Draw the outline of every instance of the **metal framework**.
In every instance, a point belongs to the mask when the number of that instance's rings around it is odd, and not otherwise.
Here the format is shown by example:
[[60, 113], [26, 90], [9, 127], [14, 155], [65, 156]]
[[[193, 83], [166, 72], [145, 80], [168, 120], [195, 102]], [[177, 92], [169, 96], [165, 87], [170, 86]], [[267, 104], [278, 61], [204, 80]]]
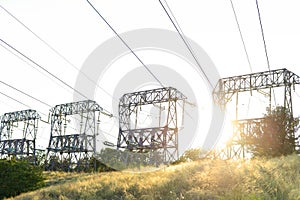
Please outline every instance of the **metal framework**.
[[220, 79], [217, 84], [213, 93], [214, 102], [224, 108], [229, 101], [231, 101], [233, 95], [242, 92], [247, 92], [247, 91], [251, 92], [255, 90], [269, 89], [277, 87], [285, 87], [285, 94], [284, 105], [288, 110], [292, 112], [292, 105], [291, 92], [292, 86], [296, 84], [300, 84], [300, 77], [294, 73], [284, 68], [285, 69], [280, 69], [261, 72], [250, 74], [243, 75], [224, 78]]
[[269, 89], [269, 104], [271, 108], [272, 88], [280, 87], [284, 87], [284, 107], [292, 117], [293, 116], [292, 89], [296, 84], [300, 84], [300, 77], [294, 73], [284, 68], [285, 69], [280, 69], [243, 75], [224, 78], [220, 79], [213, 93], [214, 102], [224, 109], [227, 103], [231, 101], [234, 95], [236, 94], [236, 115], [237, 119], [233, 123], [233, 136], [231, 144], [228, 145], [227, 150], [222, 151], [221, 153], [225, 157], [231, 158], [238, 157], [244, 157], [247, 151], [245, 141], [243, 136], [249, 134], [253, 134], [253, 127], [263, 122], [264, 118], [246, 119], [238, 120], [238, 93], [243, 92], [249, 92], [252, 94], [252, 90], [258, 90]]
[[[156, 89], [136, 92], [123, 95], [119, 103], [119, 132], [117, 144], [118, 149], [121, 148], [134, 152], [151, 152], [156, 155], [159, 154], [162, 156], [162, 160], [165, 164], [178, 158], [178, 117], [177, 109], [178, 103], [182, 102], [184, 106], [186, 98], [181, 92], [174, 88], [170, 87]], [[142, 128], [137, 127], [139, 113], [147, 104], [159, 108], [159, 116], [156, 122], [157, 126]], [[161, 122], [161, 117], [162, 107], [166, 110], [167, 114], [166, 121]], [[151, 120], [156, 120], [153, 116]], [[183, 121], [183, 114], [181, 119]]]
[[25, 110], [7, 113], [4, 114], [1, 119], [0, 130], [0, 157], [4, 158], [8, 156], [13, 156], [19, 159], [27, 158], [30, 161], [35, 163], [36, 159], [36, 144], [35, 142], [38, 128], [38, 124], [40, 117], [38, 113], [34, 110], [29, 109]]
[[249, 153], [248, 149], [249, 145], [247, 142], [246, 138], [252, 135], [256, 135], [257, 127], [261, 127], [264, 122], [265, 118], [253, 118], [251, 119], [246, 119], [236, 120], [232, 121], [233, 129], [233, 134], [230, 141], [228, 141], [225, 148], [220, 150], [221, 151], [217, 152], [217, 157], [221, 158], [222, 159], [236, 159], [249, 157], [253, 156]]
[[[93, 158], [96, 152], [96, 135], [98, 135], [100, 121], [99, 120], [100, 113], [103, 109], [94, 101], [90, 100], [82, 101], [58, 105], [51, 109], [51, 133], [46, 159], [46, 169], [49, 170], [78, 171], [84, 171], [90, 169], [92, 163], [96, 169], [96, 160]], [[71, 121], [77, 128], [70, 128]]]

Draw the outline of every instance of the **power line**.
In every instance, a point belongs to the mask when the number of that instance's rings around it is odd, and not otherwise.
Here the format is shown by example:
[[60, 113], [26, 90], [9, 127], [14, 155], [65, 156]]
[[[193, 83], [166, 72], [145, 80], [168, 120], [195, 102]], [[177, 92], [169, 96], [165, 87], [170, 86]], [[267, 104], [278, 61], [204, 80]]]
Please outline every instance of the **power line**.
[[[109, 93], [106, 90], [99, 86], [100, 85], [93, 80], [86, 74], [84, 72], [80, 71], [78, 67], [77, 67], [72, 63], [58, 51], [52, 46], [42, 38], [26, 25], [19, 19], [5, 8], [4, 7], [0, 5], [1, 8], [13, 18], [26, 29], [31, 33], [38, 39], [43, 43], [55, 53], [70, 65], [80, 73], [83, 75], [90, 81], [97, 85], [97, 87], [101, 89], [115, 101], [117, 102], [119, 101], [115, 98]], [[7, 47], [2, 46], [5, 48]]]
[[[21, 89], [18, 89], [15, 87], [0, 80], [0, 84], [1, 82], [2, 84], [7, 86], [23, 94], [28, 97], [30, 97], [30, 98], [35, 100], [51, 108], [51, 106], [45, 102], [40, 100], [25, 92], [20, 90]], [[31, 108], [29, 105], [23, 103], [16, 99], [1, 92], [0, 93], [3, 95], [21, 104], [26, 107]], [[45, 113], [39, 112], [42, 114], [46, 116], [49, 116], [45, 114]]]
[[[45, 105], [50, 108], [52, 108], [52, 106], [44, 101], [41, 100], [19, 89], [18, 89], [15, 87], [9, 84], [2, 81], [0, 81], [0, 83], [1, 83], [21, 93]], [[1, 46], [10, 53], [17, 57], [19, 59], [26, 63], [26, 64], [30, 66], [41, 73], [37, 68], [30, 63], [24, 59], [19, 55], [14, 52], [10, 49], [5, 46], [1, 43], [0, 42], [0, 46]], [[54, 81], [54, 80], [50, 78], [54, 83], [58, 84], [58, 83]], [[44, 116], [49, 116], [47, 115], [46, 114], [41, 112], [41, 114], [46, 115]], [[32, 107], [28, 106], [26, 107], [30, 108]], [[44, 74], [43, 74], [43, 75], [47, 76]], [[48, 75], [47, 77], [49, 78]], [[61, 87], [60, 84], [59, 86]], [[69, 91], [68, 89], [67, 91]]]
[[[21, 93], [41, 103], [51, 108], [51, 107], [53, 107], [48, 104], [28, 94], [16, 88], [15, 87], [8, 84], [0, 80], [1, 83]], [[11, 99], [26, 107], [31, 108], [29, 105], [25, 104], [18, 100], [8, 95], [1, 92], [0, 93], [1, 94], [6, 97]], [[68, 127], [76, 131], [77, 129], [74, 128], [70, 126]], [[100, 130], [106, 134], [110, 135], [110, 134], [102, 130]], [[49, 116], [41, 112], [40, 113], [46, 116]], [[73, 119], [75, 120], [74, 117]]]
[[0, 84], [1, 83], [19, 92], [23, 94], [28, 97], [30, 97], [30, 98], [35, 100], [51, 108], [51, 106], [47, 103], [41, 100], [36, 98], [29, 94], [20, 90], [13, 86], [0, 80]]
[[[162, 7], [172, 23], [178, 33], [186, 46], [194, 59], [202, 72], [203, 73], [205, 77], [212, 89], [214, 88], [213, 85], [206, 74], [202, 67], [198, 61], [192, 48], [188, 41], [188, 40], [184, 39], [186, 38], [180, 26], [175, 17], [166, 0], [164, 0], [165, 3], [167, 7], [174, 19], [174, 22], [171, 17], [160, 0], [159, 1]], [[184, 111], [189, 118], [193, 120], [192, 116], [185, 110]], [[186, 101], [187, 104], [194, 105], [190, 103]], [[179, 104], [179, 105], [182, 109], [184, 107]], [[177, 27], [176, 25], [177, 23]]]
[[[49, 48], [56, 54], [60, 57], [81, 74], [91, 82], [93, 83], [99, 88], [103, 91], [109, 96], [116, 102], [118, 103], [118, 99], [114, 97], [97, 83], [97, 82], [90, 78], [87, 74], [82, 71], [71, 62], [64, 56], [51, 45], [42, 38], [26, 25], [19, 19], [10, 12], [7, 9], [0, 5], [1, 8], [13, 18], [32, 34]], [[30, 65], [29, 63], [28, 63], [24, 60], [1, 44], [0, 44], [2, 47], [9, 51], [13, 54], [21, 59], [25, 62]], [[110, 113], [108, 110], [104, 109], [106, 112]], [[31, 66], [34, 68], [36, 67]]]
[[[48, 76], [44, 74], [37, 68], [32, 64], [30, 63], [22, 57], [14, 52], [12, 50], [5, 46], [1, 43], [0, 42], [0, 46], [1, 46], [10, 53], [17, 57], [17, 58], [21, 60], [31, 67], [38, 71], [44, 75], [60, 87], [62, 86], [58, 84], [58, 83]], [[113, 100], [118, 103], [118, 100], [108, 93], [112, 98], [112, 100]], [[48, 104], [44, 102], [43, 103], [43, 104], [49, 106], [50, 108], [53, 107]], [[107, 111], [109, 110], [103, 108], [103, 110], [104, 110], [108, 113], [110, 113], [110, 111]], [[40, 100], [35, 99], [37, 98], [32, 97], [30, 97], [38, 101], [42, 101]], [[115, 116], [111, 116], [117, 119], [119, 119], [119, 118]], [[24, 95], [28, 96], [32, 96], [27, 93], [27, 94]], [[67, 90], [65, 91], [71, 92], [65, 88], [63, 88]], [[18, 89], [14, 89], [16, 90], [18, 91]], [[22, 93], [22, 91], [19, 91], [20, 92]], [[9, 88], [11, 86], [10, 84]]]
[[33, 60], [18, 50], [11, 45], [6, 42], [2, 39], [0, 37], [0, 41], [2, 42], [15, 51], [21, 55], [34, 64], [48, 74], [57, 80], [62, 83], [66, 86], [74, 91], [83, 97], [87, 99], [89, 98], [87, 97], [79, 91], [74, 88], [58, 77], [46, 69], [42, 66], [37, 63]]
[[265, 38], [264, 33], [263, 27], [262, 23], [261, 16], [258, 3], [258, 0], [256, 0], [256, 5], [259, 19], [261, 32], [264, 46], [265, 54], [267, 62], [268, 69], [270, 72], [270, 66], [268, 54], [267, 49]]
[[[24, 57], [34, 64], [42, 69], [49, 74], [54, 77], [58, 80], [71, 88], [76, 92], [79, 92], [73, 88], [63, 81], [61, 80], [50, 72], [48, 71], [40, 65], [38, 64], [34, 61], [22, 53], [0, 38], [0, 42], [1, 41], [12, 49], [17, 52]], [[15, 87], [0, 80], [0, 84], [1, 83], [23, 94], [45, 105], [51, 108], [52, 108], [52, 106], [45, 102], [39, 99], [38, 99], [27, 93], [18, 89]], [[31, 108], [29, 105], [25, 104], [18, 100], [1, 92], [0, 93], [1, 94], [21, 104], [26, 107]], [[4, 47], [7, 50], [9, 50], [2, 45], [0, 46]], [[42, 113], [40, 113], [46, 116], [47, 116], [46, 114]], [[9, 51], [9, 52], [13, 53], [10, 51]], [[80, 92], [79, 94], [81, 94]], [[71, 128], [73, 128], [72, 126]]]
[[[69, 88], [80, 95], [86, 99], [90, 99], [89, 98], [79, 91], [74, 88], [58, 77], [46, 69], [42, 66], [37, 63], [33, 60], [21, 52], [11, 45], [6, 42], [2, 39], [0, 37], [0, 41], [2, 42], [22, 56], [34, 64], [48, 74], [57, 80], [62, 83]], [[110, 112], [106, 110], [107, 113], [101, 112], [107, 115], [111, 115], [112, 116], [112, 114], [110, 114]], [[103, 110], [105, 110], [104, 108]]]
[[87, 0], [88, 3], [93, 9], [101, 18], [109, 27], [116, 35], [121, 41], [131, 52], [138, 60], [148, 72], [151, 76], [152, 75], [157, 82], [163, 87], [165, 86], [162, 83], [152, 72], [144, 63], [137, 55], [132, 49], [123, 39], [115, 30], [108, 22], [100, 13], [93, 5], [93, 4], [90, 3], [89, 0]]
[[1, 104], [5, 104], [6, 106], [12, 108], [10, 109], [15, 109], [15, 107], [14, 107], [6, 102], [5, 102], [1, 100], [0, 101]]
[[[27, 60], [24, 59], [26, 58], [20, 57], [22, 56], [18, 54], [11, 49], [10, 49], [1, 43], [0, 42], [0, 46], [1, 46], [10, 53], [15, 56], [19, 59], [25, 63], [29, 66], [51, 80], [54, 83], [60, 87], [62, 87], [58, 82], [53, 79], [48, 75], [45, 74], [47, 73], [44, 73], [39, 69]], [[64, 87], [63, 88], [67, 90], [65, 91], [71, 92], [65, 88]]]
[[[2, 83], [7, 86], [27, 96], [44, 104], [45, 105], [49, 106], [50, 108], [53, 106], [51, 106], [45, 102], [42, 101], [18, 89], [13, 86], [6, 83], [2, 81], [0, 81], [0, 83]], [[42, 67], [39, 65], [31, 59], [13, 47], [4, 41], [5, 40], [0, 39], [0, 41], [1, 41], [12, 49], [17, 52], [24, 57], [39, 67]], [[7, 96], [7, 97], [12, 99], [29, 108], [31, 107], [15, 99], [4, 94], [3, 95]], [[12, 53], [17, 56], [16, 54], [15, 54], [11, 51], [1, 44], [0, 45], [3, 47], [11, 53]], [[43, 115], [47, 116], [46, 114], [42, 113]], [[115, 117], [118, 119], [118, 117], [114, 116]], [[18, 58], [22, 59], [19, 57], [18, 57]], [[52, 75], [54, 74], [49, 74]], [[71, 85], [70, 87], [72, 88]], [[0, 93], [2, 94], [1, 91]], [[43, 67], [42, 69], [44, 69]], [[47, 70], [46, 72], [48, 72]], [[75, 92], [75, 89], [74, 90]]]
[[[93, 83], [96, 84], [97, 87], [101, 89], [109, 96], [115, 101], [117, 102], [119, 101], [115, 98], [108, 92], [103, 88], [96, 82], [90, 78], [87, 74], [83, 72], [71, 62], [64, 56], [51, 45], [42, 38], [26, 25], [19, 19], [10, 12], [7, 9], [0, 5], [1, 8], [13, 18], [19, 23], [26, 29], [31, 33], [43, 43], [55, 53], [65, 61], [71, 66], [84, 76], [86, 78]], [[110, 111], [105, 110], [108, 112]]]
[[51, 45], [42, 38], [31, 29], [15, 16], [5, 8], [1, 5], [0, 6], [1, 8], [13, 18], [20, 24], [37, 38], [49, 48], [56, 54], [65, 61], [71, 66], [75, 69], [86, 78], [93, 83], [96, 84], [97, 87], [103, 90], [106, 94], [110, 96], [115, 100], [115, 98], [103, 88], [95, 81], [90, 78], [87, 74], [82, 71], [71, 62]]
[[160, 5], [161, 5], [171, 22], [176, 30], [180, 36], [182, 40], [191, 54], [193, 58], [196, 62], [202, 72], [212, 89], [214, 88], [213, 84], [212, 84], [207, 75], [200, 64], [198, 60], [194, 54], [194, 53], [189, 43], [185, 38], [185, 36], [178, 23], [170, 8], [165, 0], [164, 1], [166, 4], [169, 10], [177, 24], [177, 26], [175, 23], [169, 13], [166, 9], [161, 0], [159, 0]]
[[[30, 109], [32, 108], [32, 107], [26, 104], [25, 104], [22, 102], [4, 93], [0, 92], [1, 95], [2, 93], [2, 95], [7, 97], [7, 98], [11, 99], [20, 104]], [[48, 117], [48, 115], [42, 112], [38, 112], [41, 114], [47, 117]], [[6, 104], [6, 105], [10, 106], [7, 104]], [[12, 107], [11, 105], [10, 107]]]
[[[244, 40], [244, 38], [240, 27], [240, 23], [239, 23], [237, 15], [235, 9], [234, 5], [232, 0], [230, 0], [231, 5], [233, 13], [234, 13], [235, 20], [239, 31], [240, 36], [243, 46], [244, 50], [247, 60], [250, 70], [251, 74], [253, 72], [250, 60], [246, 47]], [[248, 101], [247, 111], [247, 115], [248, 117], [250, 106], [251, 96]]]
[[31, 107], [26, 104], [25, 104], [18, 100], [4, 93], [3, 94], [0, 90], [0, 94], [1, 94], [6, 97], [22, 105], [26, 107], [31, 108]]
[[[66, 85], [70, 88], [74, 90], [74, 89], [60, 79], [56, 76], [44, 68], [40, 65], [35, 62], [27, 56], [22, 53], [15, 48], [10, 45], [6, 42], [4, 40], [0, 39], [0, 40], [15, 51], [22, 55], [24, 57], [28, 60], [35, 64], [36, 65], [44, 71], [49, 74], [53, 77], [61, 82], [65, 85]], [[8, 13], [13, 17], [20, 23], [28, 30], [33, 34], [40, 40], [43, 42], [50, 48], [54, 51], [59, 54], [55, 49], [42, 39], [30, 29], [23, 23], [15, 17], [10, 14], [12, 13]], [[163, 86], [162, 84], [155, 76], [150, 70], [147, 66], [144, 65], [144, 64], [137, 56], [133, 51], [133, 50], [130, 49], [128, 45], [126, 45], [125, 41], [120, 38], [121, 40], [132, 52], [139, 60], [152, 76], [154, 76], [159, 83]], [[85, 96], [80, 93], [80, 95], [85, 97]], [[104, 19], [107, 24], [109, 25], [105, 19]], [[64, 57], [60, 54], [61, 57], [66, 58]], [[113, 31], [117, 34], [114, 30]], [[75, 92], [79, 93], [78, 91]], [[2, 5], [1, 7], [3, 8]], [[112, 28], [111, 25], [110, 27]]]
[[[30, 66], [41, 73], [37, 68], [27, 61], [14, 52], [13, 51], [2, 44], [0, 42], [0, 46], [1, 46], [6, 50], [24, 62], [28, 65]], [[45, 105], [46, 105], [51, 108], [53, 107], [47, 103], [36, 98], [32, 96], [27, 93], [25, 95], [30, 97], [31, 98], [40, 102]], [[50, 79], [59, 86], [61, 87], [61, 85], [60, 85], [52, 79], [44, 74], [42, 75], [44, 75]], [[22, 91], [17, 89], [10, 85], [9, 87], [10, 87], [22, 93], [24, 92]], [[103, 108], [104, 111], [106, 111], [108, 113], [104, 113], [104, 112], [101, 112], [105, 114], [108, 115], [106, 114], [111, 112], [109, 112], [109, 111]], [[69, 90], [66, 91], [70, 92]], [[66, 89], [65, 87], [64, 89]], [[8, 87], [8, 84], [7, 85]]]
[[100, 132], [110, 136], [116, 139], [117, 139], [117, 137], [106, 131], [102, 130], [100, 130]]
[[232, 9], [234, 14], [235, 19], [239, 32], [243, 46], [247, 59], [248, 63], [251, 73], [253, 72], [249, 57], [246, 47], [243, 36], [240, 26], [237, 16], [232, 0], [230, 0]]
[[[259, 20], [260, 24], [260, 28], [262, 36], [264, 47], [265, 54], [267, 62], [267, 66], [269, 71], [271, 70], [270, 65], [268, 54], [265, 38], [264, 33], [262, 22], [260, 11], [258, 3], [258, 0], [256, 0], [256, 4], [258, 15]], [[272, 91], [273, 89], [273, 96], [275, 105], [277, 104], [276, 102], [275, 91], [273, 87]]]

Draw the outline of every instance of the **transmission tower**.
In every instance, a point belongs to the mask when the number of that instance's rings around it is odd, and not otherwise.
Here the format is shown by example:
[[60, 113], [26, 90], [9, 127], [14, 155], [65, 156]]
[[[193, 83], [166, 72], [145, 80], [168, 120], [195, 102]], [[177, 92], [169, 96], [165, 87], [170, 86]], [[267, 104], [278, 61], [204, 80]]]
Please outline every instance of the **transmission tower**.
[[[180, 103], [182, 103], [182, 114], [184, 111], [184, 106], [186, 98], [181, 92], [174, 88], [170, 87], [165, 87], [156, 89], [124, 94], [120, 100], [119, 105], [119, 132], [117, 144], [118, 149], [122, 148], [132, 152], [150, 152], [150, 163], [159, 164], [160, 160], [165, 163], [176, 160], [178, 157], [178, 122], [179, 118], [183, 120], [183, 115], [180, 117], [178, 113]], [[150, 127], [140, 127], [139, 123], [141, 120], [141, 112], [148, 107], [150, 109], [157, 109], [158, 113], [158, 117], [151, 116], [151, 122]], [[166, 113], [166, 119], [162, 120], [162, 112]], [[157, 159], [158, 155], [161, 159]]]
[[40, 117], [38, 113], [34, 110], [28, 109], [30, 110], [25, 110], [7, 113], [4, 114], [1, 119], [0, 130], [0, 148], [1, 158], [11, 157], [12, 156], [18, 159], [27, 159], [31, 162], [35, 163], [36, 159], [36, 137], [38, 129], [38, 124]]
[[222, 108], [224, 109], [227, 103], [231, 101], [236, 94], [236, 120], [232, 121], [233, 127], [233, 134], [231, 142], [227, 146], [227, 150], [223, 150], [220, 154], [224, 154], [220, 157], [237, 158], [244, 157], [247, 152], [245, 141], [245, 136], [253, 133], [253, 127], [257, 126], [263, 122], [264, 118], [244, 119], [238, 119], [238, 97], [239, 93], [244, 92], [249, 92], [252, 96], [252, 91], [268, 90], [269, 102], [270, 109], [272, 104], [272, 96], [276, 94], [272, 94], [272, 89], [278, 87], [284, 87], [284, 96], [283, 94], [284, 102], [283, 108], [284, 107], [290, 116], [293, 116], [292, 89], [296, 84], [300, 84], [300, 77], [294, 73], [284, 68], [285, 69], [280, 69], [261, 72], [243, 75], [224, 78], [220, 79], [217, 84], [213, 93], [214, 101], [216, 103]]
[[88, 170], [92, 167], [96, 168], [96, 161], [94, 158], [96, 151], [96, 137], [99, 131], [99, 127], [100, 119], [99, 121], [100, 112], [103, 110], [95, 101], [87, 100], [85, 101], [81, 101], [58, 105], [51, 109], [51, 132], [49, 144], [46, 157], [46, 169], [49, 170], [76, 171], [83, 171]]

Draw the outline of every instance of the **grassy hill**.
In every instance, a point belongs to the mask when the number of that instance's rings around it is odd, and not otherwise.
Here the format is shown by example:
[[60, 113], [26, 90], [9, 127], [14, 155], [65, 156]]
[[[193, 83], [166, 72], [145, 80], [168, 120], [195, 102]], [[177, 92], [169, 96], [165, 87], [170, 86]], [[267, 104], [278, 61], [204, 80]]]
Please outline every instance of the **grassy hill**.
[[33, 199], [36, 200], [41, 199], [45, 200], [50, 199], [120, 199], [139, 199], [143, 200], [158, 199], [190, 199], [194, 200], [201, 199], [300, 199], [300, 157], [295, 155], [290, 156], [265, 160], [230, 161], [214, 160], [204, 160], [167, 167], [154, 171], [141, 173], [125, 172], [116, 172], [89, 174], [46, 173], [47, 179], [46, 187], [36, 191], [23, 194], [13, 199], [21, 200]]

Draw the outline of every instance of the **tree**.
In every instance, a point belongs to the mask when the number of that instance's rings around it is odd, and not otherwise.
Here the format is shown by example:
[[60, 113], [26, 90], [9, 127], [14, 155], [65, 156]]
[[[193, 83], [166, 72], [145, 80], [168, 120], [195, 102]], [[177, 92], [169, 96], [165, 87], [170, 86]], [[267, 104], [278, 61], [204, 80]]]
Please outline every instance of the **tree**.
[[182, 156], [177, 160], [172, 163], [173, 164], [178, 164], [184, 162], [192, 161], [196, 161], [198, 160], [206, 154], [207, 153], [200, 148], [192, 148], [187, 150], [186, 150]]
[[152, 151], [152, 150], [140, 152], [136, 152], [128, 150], [122, 150], [107, 148], [101, 150], [99, 154], [96, 155], [96, 159], [100, 162], [104, 164], [111, 169], [120, 170], [133, 168], [137, 168], [149, 166], [154, 166], [158, 167], [159, 165], [164, 163], [163, 154], [159, 151]]
[[13, 159], [11, 160], [0, 160], [0, 199], [7, 197], [15, 196], [21, 193], [30, 191], [35, 190], [44, 186], [44, 178], [42, 173], [42, 169], [38, 166], [34, 165], [31, 163], [24, 160], [17, 160]]
[[278, 156], [291, 154], [296, 151], [297, 137], [296, 139], [295, 134], [299, 127], [299, 120], [293, 117], [291, 113], [285, 108], [281, 106], [277, 106], [277, 107], [273, 109], [267, 108], [267, 112], [264, 115], [264, 119], [262, 123], [258, 124], [254, 127], [253, 131], [250, 135], [246, 136], [246, 140], [249, 147], [250, 152], [255, 156], [274, 157]]

